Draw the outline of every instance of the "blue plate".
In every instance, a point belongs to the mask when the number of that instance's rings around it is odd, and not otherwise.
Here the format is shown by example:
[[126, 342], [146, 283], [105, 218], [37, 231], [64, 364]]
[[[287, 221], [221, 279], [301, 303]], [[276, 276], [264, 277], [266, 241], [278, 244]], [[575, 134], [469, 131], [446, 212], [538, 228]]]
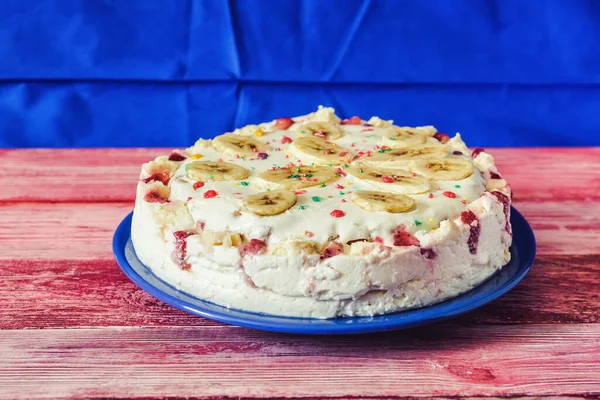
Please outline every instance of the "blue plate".
[[534, 235], [528, 223], [520, 213], [513, 208], [511, 220], [514, 234], [511, 250], [512, 259], [506, 266], [483, 283], [467, 293], [447, 301], [427, 307], [374, 317], [351, 317], [325, 320], [306, 318], [280, 317], [231, 309], [199, 299], [180, 291], [158, 278], [137, 258], [130, 238], [132, 214], [128, 215], [118, 226], [113, 239], [113, 250], [118, 263], [123, 271], [134, 283], [153, 296], [177, 308], [199, 316], [234, 325], [264, 330], [301, 334], [353, 334], [393, 330], [431, 323], [476, 309], [498, 298], [510, 290], [525, 277], [533, 264], [536, 247]]

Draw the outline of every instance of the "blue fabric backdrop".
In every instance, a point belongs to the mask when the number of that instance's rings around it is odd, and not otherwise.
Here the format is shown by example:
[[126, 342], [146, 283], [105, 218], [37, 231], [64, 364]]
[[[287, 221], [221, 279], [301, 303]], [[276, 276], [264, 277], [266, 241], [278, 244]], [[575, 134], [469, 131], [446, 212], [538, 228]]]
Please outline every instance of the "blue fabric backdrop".
[[405, 124], [435, 124], [440, 130], [452, 133], [460, 130], [470, 143], [485, 146], [539, 146], [600, 145], [600, 0], [301, 0], [197, 0], [0, 0], [0, 147], [130, 146], [186, 146], [199, 137], [209, 137], [248, 123], [309, 112], [319, 104], [333, 105], [341, 115], [381, 116]]

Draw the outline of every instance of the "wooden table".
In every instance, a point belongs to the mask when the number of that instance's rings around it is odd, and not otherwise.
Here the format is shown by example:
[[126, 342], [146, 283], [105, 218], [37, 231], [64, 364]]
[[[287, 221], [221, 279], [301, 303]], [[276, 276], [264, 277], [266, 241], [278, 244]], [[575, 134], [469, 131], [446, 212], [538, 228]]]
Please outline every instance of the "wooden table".
[[492, 149], [503, 175], [512, 183], [515, 205], [531, 223], [538, 241], [538, 254], [534, 267], [524, 281], [502, 299], [459, 318], [429, 326], [391, 333], [340, 337], [310, 337], [261, 332], [217, 323], [184, 313], [158, 301], [135, 286], [123, 275], [112, 256], [111, 239], [117, 224], [131, 211], [140, 164], [167, 150], [152, 149], [90, 150], [0, 150], [0, 398], [132, 397], [199, 396], [300, 397], [310, 395], [318, 397], [497, 396], [600, 396], [600, 149]]

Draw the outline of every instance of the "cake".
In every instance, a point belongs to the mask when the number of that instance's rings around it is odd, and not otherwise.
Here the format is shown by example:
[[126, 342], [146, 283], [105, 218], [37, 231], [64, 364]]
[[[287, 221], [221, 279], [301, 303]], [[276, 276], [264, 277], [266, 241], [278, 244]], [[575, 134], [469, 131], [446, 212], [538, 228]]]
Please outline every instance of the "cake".
[[496, 168], [493, 157], [482, 149], [469, 150], [458, 133], [452, 138], [431, 126], [405, 127], [377, 117], [340, 119], [331, 108], [321, 106], [314, 112], [294, 118], [285, 117], [257, 125], [248, 125], [209, 140], [201, 139], [188, 149], [177, 149], [143, 165], [138, 185], [131, 234], [136, 256], [157, 276], [174, 287], [197, 298], [235, 309], [281, 316], [324, 318], [379, 315], [434, 304], [464, 293], [487, 279], [510, 260], [511, 231], [510, 218], [511, 189]]

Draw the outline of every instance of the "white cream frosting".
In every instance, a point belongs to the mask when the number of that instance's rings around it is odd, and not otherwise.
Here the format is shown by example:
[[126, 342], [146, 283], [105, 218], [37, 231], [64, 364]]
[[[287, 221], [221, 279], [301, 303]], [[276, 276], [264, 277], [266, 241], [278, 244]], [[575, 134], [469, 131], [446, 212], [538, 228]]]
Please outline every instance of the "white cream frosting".
[[[410, 196], [417, 202], [413, 211], [395, 214], [365, 211], [349, 201], [351, 193], [363, 190], [375, 190], [367, 183], [347, 175], [325, 185], [305, 188], [292, 208], [276, 216], [260, 217], [246, 210], [243, 204], [244, 196], [268, 189], [268, 185], [256, 176], [263, 171], [290, 163], [307, 165], [314, 161], [289, 150], [290, 144], [281, 142], [286, 136], [295, 140], [294, 125], [287, 130], [274, 130], [274, 122], [240, 128], [235, 133], [252, 137], [272, 146], [264, 160], [253, 157], [242, 159], [223, 155], [214, 150], [208, 141], [199, 140], [194, 146], [177, 152], [188, 156], [195, 155], [203, 161], [222, 161], [234, 163], [247, 169], [251, 176], [241, 181], [209, 181], [197, 190], [186, 176], [186, 165], [194, 160], [188, 158], [181, 162], [166, 161], [166, 157], [142, 166], [142, 179], [165, 167], [171, 172], [169, 202], [162, 204], [144, 201], [144, 196], [160, 182], [139, 182], [132, 228], [132, 237], [138, 257], [162, 279], [197, 297], [235, 308], [280, 315], [322, 318], [350, 315], [373, 315], [432, 304], [464, 292], [488, 277], [509, 260], [510, 233], [505, 230], [506, 220], [502, 204], [485, 189], [491, 172], [497, 172], [492, 156], [482, 151], [474, 160], [475, 173], [460, 181], [435, 181], [430, 192]], [[387, 122], [374, 117], [370, 120], [384, 127], [357, 125], [341, 125], [344, 135], [334, 142], [354, 153], [372, 151], [382, 144], [381, 131], [389, 128]], [[258, 239], [267, 242], [267, 253], [241, 256], [237, 247], [208, 246], [197, 229], [200, 222], [204, 230], [238, 233], [247, 240]], [[298, 243], [314, 242], [322, 248], [334, 238], [342, 243], [377, 236], [382, 242], [360, 242], [344, 246], [344, 253], [321, 261], [320, 254], [308, 254]], [[186, 241], [186, 261], [191, 267], [185, 271], [171, 259], [175, 247], [173, 231], [196, 230]], [[468, 243], [470, 227], [461, 221], [460, 214], [466, 209], [472, 210], [478, 218], [480, 231], [476, 254], [470, 254]], [[450, 157], [471, 160], [471, 153], [457, 134], [445, 144]], [[316, 120], [334, 123], [340, 122], [331, 108], [320, 108], [317, 112], [293, 119], [297, 123]], [[400, 225], [420, 241], [420, 246], [393, 246], [393, 232]], [[433, 249], [436, 258], [430, 259], [422, 254], [422, 249]], [[341, 210], [345, 214], [341, 219], [330, 216], [331, 210]], [[216, 191], [218, 196], [206, 199], [203, 194], [210, 189]], [[456, 193], [455, 199], [444, 196], [447, 191]], [[439, 145], [431, 136], [426, 141]], [[258, 129], [264, 136], [253, 136]], [[464, 155], [451, 155], [458, 150]]]

